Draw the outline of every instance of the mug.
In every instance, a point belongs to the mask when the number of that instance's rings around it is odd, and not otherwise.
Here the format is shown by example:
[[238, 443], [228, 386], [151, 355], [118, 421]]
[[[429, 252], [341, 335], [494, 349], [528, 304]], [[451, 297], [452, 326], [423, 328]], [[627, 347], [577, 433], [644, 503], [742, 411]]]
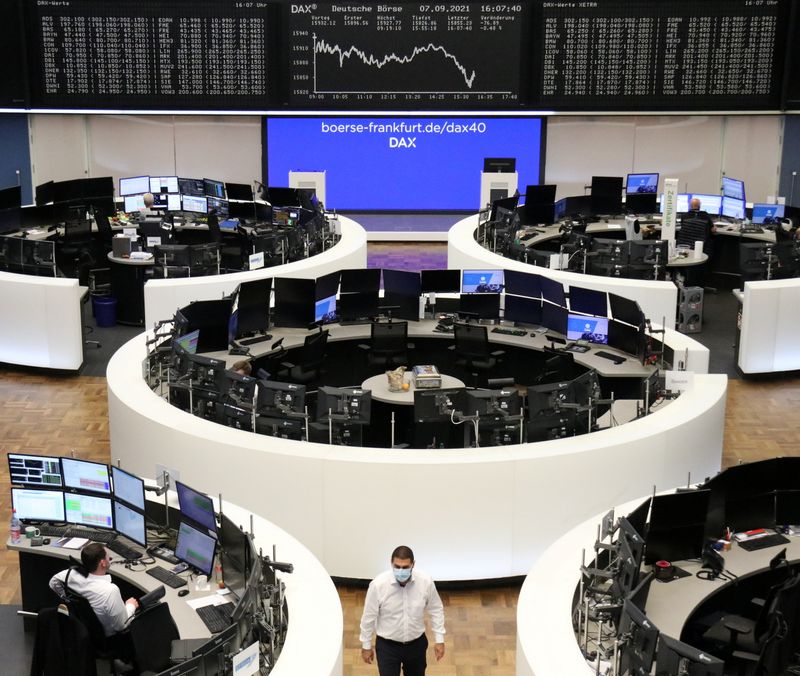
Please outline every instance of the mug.
[[195, 591], [207, 591], [211, 588], [208, 582], [208, 577], [205, 575], [199, 575], [195, 578], [194, 585]]
[[25, 536], [27, 539], [31, 539], [35, 537], [38, 537], [42, 534], [38, 528], [31, 526], [25, 527]]

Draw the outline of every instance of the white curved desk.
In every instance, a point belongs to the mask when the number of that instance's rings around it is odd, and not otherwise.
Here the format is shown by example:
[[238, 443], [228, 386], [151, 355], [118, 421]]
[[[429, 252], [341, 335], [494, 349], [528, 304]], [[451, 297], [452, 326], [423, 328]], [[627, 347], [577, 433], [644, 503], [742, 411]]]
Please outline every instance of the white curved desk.
[[168, 279], [152, 279], [146, 282], [144, 287], [145, 327], [151, 327], [158, 321], [172, 318], [176, 310], [194, 301], [218, 299], [233, 292], [239, 283], [279, 276], [302, 278], [316, 278], [337, 270], [366, 268], [367, 258], [367, 243], [366, 232], [357, 222], [342, 216], [338, 216], [342, 233], [340, 241], [328, 250], [305, 259], [281, 265], [250, 271], [190, 278]]
[[[388, 554], [401, 542], [414, 547], [421, 563], [438, 580], [492, 579], [525, 574], [548, 545], [570, 527], [607, 506], [648, 492], [654, 483], [666, 488], [684, 484], [688, 472], [701, 477], [719, 470], [727, 379], [723, 376], [696, 376], [694, 389], [649, 417], [589, 435], [524, 445], [456, 450], [402, 450], [331, 446], [259, 436], [194, 417], [173, 407], [150, 390], [141, 376], [146, 337], [144, 333], [125, 344], [111, 359], [107, 372], [112, 456], [137, 473], [153, 475], [155, 463], [180, 468], [187, 483], [201, 490], [233, 495], [242, 506], [265, 516], [303, 542], [333, 576], [368, 580], [385, 568]], [[400, 519], [393, 495], [410, 495]]]
[[472, 215], [456, 223], [448, 232], [448, 264], [449, 268], [472, 269], [490, 268], [509, 269], [540, 274], [568, 286], [575, 286], [617, 294], [637, 301], [645, 314], [655, 325], [664, 323], [672, 328], [675, 322], [678, 296], [675, 284], [671, 282], [627, 279], [583, 274], [534, 266], [520, 261], [515, 261], [490, 251], [481, 246], [475, 238], [475, 232], [478, 226], [478, 215]]

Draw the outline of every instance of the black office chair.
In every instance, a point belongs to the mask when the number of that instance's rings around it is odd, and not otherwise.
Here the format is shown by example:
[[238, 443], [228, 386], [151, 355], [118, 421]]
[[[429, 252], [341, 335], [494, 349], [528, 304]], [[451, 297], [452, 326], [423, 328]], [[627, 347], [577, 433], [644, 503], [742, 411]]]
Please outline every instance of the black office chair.
[[486, 326], [473, 324], [459, 323], [453, 323], [456, 358], [456, 364], [468, 370], [472, 376], [474, 386], [485, 386], [488, 375], [497, 365], [505, 353], [501, 350], [491, 351], [487, 330]]
[[366, 351], [369, 365], [382, 368], [392, 368], [409, 364], [408, 350], [414, 346], [407, 342], [408, 332], [408, 321], [394, 321], [392, 322], [372, 322], [371, 327], [371, 341], [369, 345], [360, 344], [359, 348]]
[[31, 676], [46, 676], [50, 674], [60, 674], [64, 676], [96, 676], [95, 654], [87, 628], [79, 619], [72, 614], [66, 604], [61, 604], [56, 608], [43, 608], [37, 615], [35, 640], [30, 671]]
[[280, 365], [284, 368], [278, 371], [278, 380], [301, 384], [307, 384], [318, 379], [322, 371], [327, 351], [327, 341], [330, 333], [326, 330], [306, 336], [297, 364], [293, 362], [284, 362]]
[[219, 224], [219, 219], [216, 213], [212, 211], [207, 217], [208, 235], [207, 242], [220, 243], [222, 238], [222, 233]]
[[140, 611], [134, 615], [129, 625], [129, 630], [135, 657], [135, 662], [142, 676], [159, 673], [170, 665], [170, 660], [172, 641], [180, 637], [178, 629], [167, 603], [158, 603]]
[[98, 231], [100, 235], [100, 238], [107, 250], [111, 250], [112, 241], [114, 234], [108, 216], [101, 210], [96, 210], [94, 216]]

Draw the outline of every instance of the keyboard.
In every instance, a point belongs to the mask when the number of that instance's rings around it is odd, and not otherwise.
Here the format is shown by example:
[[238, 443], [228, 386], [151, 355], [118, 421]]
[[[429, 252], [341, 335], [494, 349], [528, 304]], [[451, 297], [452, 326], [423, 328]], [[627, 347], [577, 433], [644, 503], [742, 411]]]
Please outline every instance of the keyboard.
[[136, 560], [142, 558], [143, 553], [123, 543], [118, 539], [116, 539], [106, 544], [106, 548], [112, 551], [127, 560]]
[[764, 232], [763, 228], [756, 226], [746, 226], [741, 228], [741, 234], [761, 234]]
[[92, 541], [107, 544], [114, 540], [116, 536], [115, 532], [95, 530], [85, 528], [68, 526], [58, 526], [47, 524], [42, 524], [38, 526], [41, 536], [46, 537], [76, 537], [88, 539]]
[[624, 362], [626, 360], [622, 355], [614, 354], [600, 350], [594, 353], [596, 355], [603, 358], [613, 361], [617, 364]]
[[265, 334], [261, 336], [257, 336], [249, 338], [237, 340], [238, 344], [247, 346], [266, 341], [272, 339], [273, 336], [270, 334]]
[[146, 573], [168, 586], [176, 589], [186, 585], [188, 581], [178, 575], [158, 566], [147, 569]]
[[527, 331], [519, 329], [504, 328], [500, 327], [494, 327], [491, 332], [506, 335], [519, 336], [523, 336], [527, 335]]
[[747, 551], [755, 551], [788, 543], [791, 541], [783, 535], [775, 533], [752, 539], [745, 541], [739, 543], [739, 546]]
[[203, 606], [195, 610], [211, 633], [218, 633], [226, 629], [231, 624], [230, 619], [232, 611], [234, 607], [234, 603], [224, 603], [226, 604]]

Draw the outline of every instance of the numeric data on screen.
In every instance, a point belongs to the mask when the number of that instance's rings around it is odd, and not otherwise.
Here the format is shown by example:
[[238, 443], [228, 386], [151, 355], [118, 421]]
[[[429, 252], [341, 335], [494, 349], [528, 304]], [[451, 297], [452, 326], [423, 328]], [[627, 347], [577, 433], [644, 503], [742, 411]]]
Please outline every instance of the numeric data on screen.
[[344, 106], [395, 107], [468, 105], [477, 107], [516, 104], [520, 99], [520, 53], [526, 10], [526, 4], [495, 5], [486, 3], [434, 4], [397, 2], [385, 4], [364, 3], [318, 3], [307, 5], [292, 4], [289, 25], [289, 104], [293, 106], [332, 104]]

